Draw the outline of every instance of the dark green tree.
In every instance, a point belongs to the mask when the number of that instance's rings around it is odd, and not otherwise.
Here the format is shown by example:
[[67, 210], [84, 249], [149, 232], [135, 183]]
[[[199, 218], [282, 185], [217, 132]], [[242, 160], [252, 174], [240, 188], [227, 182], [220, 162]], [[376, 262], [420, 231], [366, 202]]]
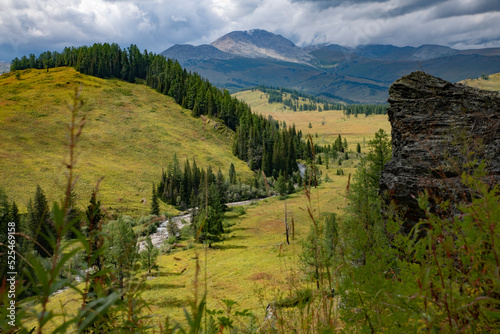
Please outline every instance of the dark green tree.
[[285, 198], [287, 193], [287, 185], [286, 180], [281, 171], [279, 174], [278, 178], [276, 182], [276, 190], [280, 196], [281, 198]]
[[385, 165], [392, 157], [391, 143], [389, 139], [389, 135], [382, 129], [375, 133], [375, 138], [368, 142], [369, 148], [370, 150], [367, 155], [367, 160], [369, 163], [369, 175], [371, 182], [374, 187], [378, 188], [378, 184], [380, 179], [381, 173]]
[[229, 173], [229, 178], [230, 184], [236, 184], [237, 182], [237, 177], [234, 164], [232, 163], [230, 164]]
[[148, 270], [148, 273], [151, 274], [151, 269], [156, 269], [158, 268], [157, 264], [157, 260], [159, 252], [158, 248], [155, 247], [152, 242], [150, 235], [148, 234], [146, 238], [144, 250], [140, 253], [140, 258], [143, 268]]
[[28, 231], [30, 231], [30, 235], [35, 242], [34, 245], [34, 249], [43, 257], [50, 257], [53, 253], [53, 246], [56, 234], [55, 228], [53, 224], [50, 220], [50, 212], [47, 199], [43, 191], [39, 185], [37, 185], [34, 201], [30, 199], [28, 206]]
[[132, 275], [133, 266], [137, 258], [137, 248], [136, 246], [137, 240], [129, 220], [124, 219], [120, 216], [117, 220], [109, 222], [106, 227], [108, 232], [109, 239], [106, 240], [104, 244], [104, 248], [107, 249], [106, 256], [106, 262], [110, 264], [115, 271], [118, 279], [118, 286], [123, 290], [125, 277]]
[[159, 216], [160, 214], [160, 207], [156, 189], [154, 183], [153, 184], [152, 196], [151, 203], [151, 208], [150, 213], [153, 215]]

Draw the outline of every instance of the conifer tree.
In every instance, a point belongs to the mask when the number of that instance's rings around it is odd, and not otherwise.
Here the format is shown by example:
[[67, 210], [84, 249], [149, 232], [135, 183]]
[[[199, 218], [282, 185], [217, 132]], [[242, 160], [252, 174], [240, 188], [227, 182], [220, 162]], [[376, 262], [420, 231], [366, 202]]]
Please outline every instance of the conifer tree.
[[55, 229], [51, 221], [49, 220], [50, 216], [50, 212], [47, 199], [43, 191], [39, 185], [37, 185], [35, 196], [34, 200], [29, 202], [28, 207], [28, 229], [31, 233], [31, 237], [35, 240], [34, 249], [43, 257], [50, 257], [53, 253], [52, 239], [55, 237], [56, 233]]
[[91, 198], [89, 204], [85, 213], [86, 219], [85, 224], [85, 228], [84, 232], [86, 233], [89, 240], [90, 252], [94, 257], [94, 261], [89, 265], [96, 265], [101, 271], [103, 267], [102, 255], [94, 256], [95, 255], [98, 250], [102, 246], [103, 242], [102, 236], [100, 236], [101, 228], [101, 223], [104, 216], [101, 211], [101, 203], [97, 199], [97, 192], [95, 189], [92, 191]]
[[156, 190], [154, 183], [153, 184], [152, 196], [151, 203], [151, 208], [150, 213], [153, 215], [159, 216], [160, 214], [160, 209], [159, 202]]
[[120, 289], [124, 287], [124, 280], [128, 273], [130, 274], [136, 260], [137, 250], [136, 244], [137, 242], [133, 229], [128, 220], [119, 217], [118, 220], [109, 222], [107, 226], [110, 238], [105, 241], [106, 257], [107, 262], [113, 266], [116, 272]]
[[286, 196], [287, 192], [287, 184], [284, 176], [280, 170], [278, 178], [276, 182], [276, 190], [281, 197], [282, 198], [284, 198]]
[[232, 163], [230, 164], [229, 173], [229, 178], [230, 184], [236, 184], [237, 182], [237, 177], [234, 164]]
[[147, 269], [149, 274], [151, 274], [151, 269], [157, 269], [157, 264], [156, 264], [159, 251], [153, 244], [151, 238], [152, 237], [148, 234], [146, 238], [146, 240], [145, 249], [140, 253], [140, 257], [143, 268]]

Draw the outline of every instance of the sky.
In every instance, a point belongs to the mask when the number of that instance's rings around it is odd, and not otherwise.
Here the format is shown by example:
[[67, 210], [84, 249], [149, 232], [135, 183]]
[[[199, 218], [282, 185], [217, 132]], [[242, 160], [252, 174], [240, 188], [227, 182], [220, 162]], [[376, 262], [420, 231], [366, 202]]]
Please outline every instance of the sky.
[[15, 57], [46, 51], [60, 51], [66, 46], [90, 45], [96, 42], [114, 42], [123, 47], [135, 44], [141, 49], [159, 53], [175, 44], [208, 44], [227, 33], [238, 30], [263, 29], [283, 36], [300, 46], [324, 43], [331, 43], [354, 47], [361, 44], [390, 44], [398, 46], [419, 46], [425, 44], [439, 44], [461, 49], [491, 47], [500, 47], [500, 0], [266, 0], [130, 0], [0, 0], [0, 60], [9, 62]]

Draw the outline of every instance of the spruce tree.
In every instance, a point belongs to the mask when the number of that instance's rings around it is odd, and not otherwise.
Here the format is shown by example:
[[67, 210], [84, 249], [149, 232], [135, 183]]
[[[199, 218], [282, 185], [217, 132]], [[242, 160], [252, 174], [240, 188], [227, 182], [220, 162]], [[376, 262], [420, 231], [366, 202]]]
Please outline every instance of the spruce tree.
[[371, 182], [374, 187], [378, 189], [378, 184], [380, 179], [381, 173], [385, 165], [392, 157], [391, 143], [388, 135], [383, 129], [379, 129], [379, 131], [375, 134], [375, 138], [369, 141], [368, 143], [370, 150], [367, 156], [367, 160], [369, 163], [369, 177], [371, 178]]
[[152, 242], [150, 235], [148, 234], [146, 238], [146, 242], [145, 249], [140, 253], [140, 257], [143, 268], [147, 269], [149, 274], [151, 274], [151, 269], [157, 269], [158, 267], [156, 263], [159, 252], [158, 248], [155, 247]]
[[237, 182], [237, 178], [234, 164], [232, 163], [230, 164], [229, 173], [229, 178], [230, 184], [236, 184]]
[[28, 229], [31, 233], [31, 236], [35, 242], [34, 245], [34, 249], [43, 257], [50, 257], [53, 253], [53, 242], [56, 235], [55, 229], [52, 223], [49, 219], [50, 217], [50, 213], [47, 199], [43, 191], [39, 185], [37, 186], [34, 200], [29, 202], [28, 207]]
[[285, 198], [287, 193], [287, 184], [285, 178], [282, 173], [280, 170], [278, 178], [276, 182], [276, 190], [280, 196], [281, 198]]
[[136, 260], [137, 250], [136, 244], [137, 240], [131, 225], [128, 220], [119, 217], [118, 220], [109, 222], [107, 227], [109, 238], [105, 242], [104, 248], [107, 249], [106, 258], [107, 262], [114, 267], [120, 288], [124, 288], [124, 280], [127, 275], [131, 275], [131, 271]]
[[151, 204], [151, 208], [150, 213], [153, 215], [159, 216], [160, 214], [160, 209], [159, 202], [157, 194], [154, 183], [153, 184], [152, 197]]

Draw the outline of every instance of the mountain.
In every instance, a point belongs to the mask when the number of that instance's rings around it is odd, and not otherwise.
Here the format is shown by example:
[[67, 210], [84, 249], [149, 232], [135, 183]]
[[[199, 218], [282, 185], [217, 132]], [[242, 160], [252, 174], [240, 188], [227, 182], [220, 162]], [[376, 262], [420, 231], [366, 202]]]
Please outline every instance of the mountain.
[[271, 58], [282, 61], [307, 64], [313, 61], [314, 57], [301, 48], [296, 46], [293, 42], [281, 36], [262, 30], [257, 29], [248, 31], [236, 31], [225, 35], [214, 41], [211, 45], [224, 52], [237, 56], [249, 58]]
[[391, 45], [361, 45], [355, 48], [332, 44], [325, 44], [300, 47], [282, 36], [256, 29], [248, 31], [236, 31], [222, 36], [209, 45], [194, 46], [190, 45], [176, 45], [162, 52], [164, 56], [178, 60], [180, 64], [189, 70], [197, 72], [219, 87], [235, 91], [259, 85], [277, 86], [295, 89], [316, 95], [349, 102], [366, 103], [385, 103], [388, 96], [387, 89], [397, 79], [414, 71], [421, 70], [449, 81], [455, 82], [469, 78], [477, 78], [484, 74], [500, 72], [500, 48], [459, 50], [439, 45], [424, 45], [417, 47], [399, 47]]
[[[251, 178], [253, 174], [245, 163], [233, 155], [231, 145], [234, 132], [207, 117], [205, 125], [203, 119], [192, 117], [191, 112], [176, 104], [173, 98], [159, 93], [143, 84], [132, 84], [116, 79], [102, 79], [82, 74], [71, 68], [59, 67], [46, 70], [28, 69], [19, 71], [19, 80], [13, 72], [0, 75], [0, 186], [23, 210], [27, 200], [34, 192], [38, 183], [50, 196], [49, 200], [59, 200], [63, 193], [65, 180], [63, 162], [67, 152], [67, 125], [70, 120], [69, 104], [74, 87], [80, 87], [84, 104], [80, 113], [86, 115], [86, 122], [77, 148], [78, 160], [75, 172], [78, 178], [76, 189], [78, 203], [85, 208], [93, 188], [100, 177], [105, 176], [99, 187], [99, 196], [106, 207], [112, 205], [114, 210], [139, 213], [148, 212], [153, 182], [157, 182], [176, 153], [182, 166], [186, 158], [195, 159], [199, 168], [206, 168], [210, 164], [216, 172], [219, 168], [227, 175], [230, 164], [234, 163], [238, 175], [244, 180]], [[143, 197], [148, 201], [147, 205], [140, 204]]]

